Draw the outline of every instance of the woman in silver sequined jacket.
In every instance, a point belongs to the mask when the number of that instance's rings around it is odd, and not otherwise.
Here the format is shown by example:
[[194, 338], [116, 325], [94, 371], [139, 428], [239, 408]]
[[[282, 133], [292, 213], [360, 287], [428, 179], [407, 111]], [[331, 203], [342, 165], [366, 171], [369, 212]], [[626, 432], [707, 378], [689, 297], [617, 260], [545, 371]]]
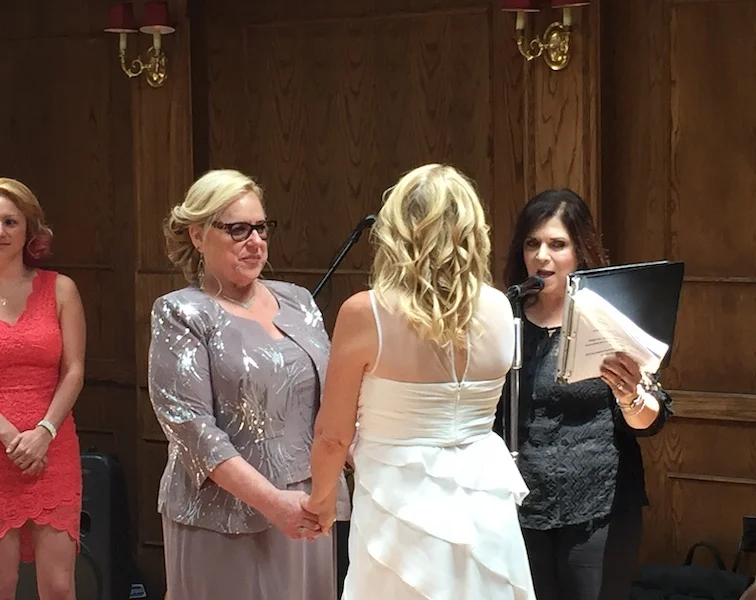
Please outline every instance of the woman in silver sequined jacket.
[[[302, 509], [301, 500], [310, 487], [310, 448], [329, 351], [329, 341], [320, 312], [308, 291], [290, 283], [262, 280], [259, 276], [268, 259], [268, 241], [277, 224], [267, 218], [262, 202], [262, 190], [252, 179], [234, 170], [210, 171], [192, 185], [183, 203], [173, 209], [164, 227], [169, 257], [183, 272], [190, 286], [158, 298], [153, 306], [149, 374], [150, 398], [157, 418], [169, 442], [167, 463], [161, 481], [158, 504], [163, 523], [168, 597], [176, 598], [240, 600], [284, 598], [295, 600], [332, 600], [336, 593], [333, 537], [321, 535], [316, 518]], [[341, 507], [349, 506], [344, 481], [340, 487]]]

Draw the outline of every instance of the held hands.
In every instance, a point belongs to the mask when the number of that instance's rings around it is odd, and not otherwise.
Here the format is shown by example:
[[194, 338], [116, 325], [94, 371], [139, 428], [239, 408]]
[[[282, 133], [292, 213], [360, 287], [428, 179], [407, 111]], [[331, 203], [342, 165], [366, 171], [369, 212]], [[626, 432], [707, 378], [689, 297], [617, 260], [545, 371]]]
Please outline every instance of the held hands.
[[613, 357], [609, 357], [604, 360], [601, 370], [601, 378], [612, 390], [616, 399], [621, 402], [629, 402], [636, 398], [638, 385], [641, 381], [641, 375], [639, 365], [631, 358], [623, 353], [617, 353]]
[[315, 515], [322, 535], [327, 535], [335, 522], [336, 512], [336, 506], [337, 492], [335, 488], [333, 493], [319, 505], [314, 504], [310, 496], [305, 496], [302, 501], [303, 509], [312, 514]]
[[48, 431], [41, 427], [34, 428], [17, 434], [6, 447], [6, 453], [11, 461], [19, 467], [26, 474], [31, 475], [35, 475], [41, 472], [47, 464], [47, 452], [52, 438]]
[[276, 528], [292, 539], [304, 539], [313, 540], [322, 534], [316, 515], [305, 510], [304, 501], [309, 497], [305, 492], [280, 490], [269, 514], [265, 515]]

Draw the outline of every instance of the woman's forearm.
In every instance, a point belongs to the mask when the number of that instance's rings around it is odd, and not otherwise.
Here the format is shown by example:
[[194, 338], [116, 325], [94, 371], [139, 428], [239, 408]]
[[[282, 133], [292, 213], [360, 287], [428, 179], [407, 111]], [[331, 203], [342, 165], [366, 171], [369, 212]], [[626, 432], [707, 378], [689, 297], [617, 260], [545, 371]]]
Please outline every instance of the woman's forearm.
[[53, 396], [51, 403], [45, 415], [44, 419], [52, 423], [56, 429], [60, 427], [65, 419], [72, 410], [83, 387], [84, 380], [83, 367], [79, 366], [73, 366], [65, 369], [61, 374], [58, 385]]
[[7, 446], [16, 436], [19, 432], [17, 428], [9, 421], [2, 415], [0, 415], [0, 442], [3, 446]]
[[312, 478], [313, 484], [311, 496], [311, 503], [316, 506], [324, 502], [332, 495], [338, 484], [339, 478], [347, 459], [351, 442], [330, 441], [322, 436], [317, 436], [313, 444], [311, 455]]
[[225, 461], [216, 467], [209, 476], [217, 485], [244, 502], [265, 516], [269, 515], [272, 508], [280, 491], [266, 478], [240, 456], [236, 456]]
[[643, 406], [636, 414], [632, 409], [628, 411], [622, 411], [622, 415], [629, 426], [635, 429], [643, 430], [648, 428], [655, 422], [660, 410], [660, 404], [656, 397], [647, 392], [642, 392], [642, 398]]

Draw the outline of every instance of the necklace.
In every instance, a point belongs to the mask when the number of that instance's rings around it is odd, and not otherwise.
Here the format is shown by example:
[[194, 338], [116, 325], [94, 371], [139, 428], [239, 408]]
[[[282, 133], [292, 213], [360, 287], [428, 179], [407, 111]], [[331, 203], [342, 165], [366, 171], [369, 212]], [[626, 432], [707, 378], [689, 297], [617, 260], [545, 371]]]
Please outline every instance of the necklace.
[[[11, 284], [11, 289], [18, 290], [20, 286], [24, 285], [24, 283], [28, 280], [29, 274], [24, 274], [15, 284]], [[0, 306], [5, 307], [10, 303], [11, 297], [7, 296], [0, 295]]]
[[252, 289], [252, 293], [250, 297], [244, 300], [238, 300], [221, 293], [217, 294], [222, 298], [228, 301], [245, 309], [249, 309], [254, 303], [256, 299], [257, 293], [256, 295], [257, 288], [253, 283]]
[[[248, 298], [244, 300], [238, 300], [219, 292], [216, 293], [216, 296], [241, 307], [245, 309], [249, 309], [254, 303], [256, 299], [256, 288], [257, 287], [253, 286], [253, 291], [252, 295]], [[203, 285], [199, 288], [207, 293]]]
[[249, 299], [242, 301], [234, 299], [223, 294], [219, 294], [220, 297], [232, 303], [242, 307], [245, 309], [249, 309], [254, 303], [256, 299], [256, 292]]

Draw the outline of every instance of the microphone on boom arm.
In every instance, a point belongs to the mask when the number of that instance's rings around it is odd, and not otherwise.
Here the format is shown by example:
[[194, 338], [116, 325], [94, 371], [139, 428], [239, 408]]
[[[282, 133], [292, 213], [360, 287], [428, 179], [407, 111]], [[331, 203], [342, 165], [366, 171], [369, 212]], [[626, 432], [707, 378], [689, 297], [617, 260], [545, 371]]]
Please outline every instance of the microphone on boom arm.
[[517, 301], [525, 297], [539, 293], [544, 288], [544, 280], [539, 276], [535, 275], [527, 278], [524, 282], [510, 286], [507, 290], [506, 293], [507, 298], [511, 301]]
[[338, 250], [337, 255], [329, 267], [327, 271], [312, 293], [315, 298], [333, 274], [350, 249], [360, 238], [364, 230], [369, 229], [374, 224], [377, 219], [376, 214], [370, 214], [363, 218], [356, 226], [340, 249]]

